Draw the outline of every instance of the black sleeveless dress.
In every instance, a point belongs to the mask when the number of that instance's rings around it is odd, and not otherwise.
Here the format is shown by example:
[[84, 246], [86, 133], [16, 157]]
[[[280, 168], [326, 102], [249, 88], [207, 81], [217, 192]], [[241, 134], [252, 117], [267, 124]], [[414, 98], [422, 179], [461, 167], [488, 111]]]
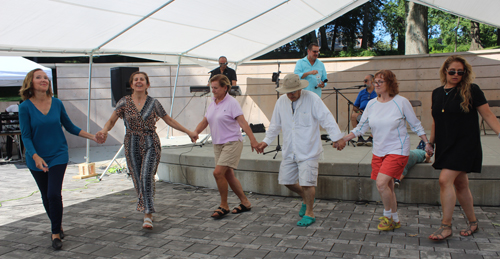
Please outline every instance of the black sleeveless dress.
[[480, 173], [482, 164], [482, 149], [480, 139], [479, 116], [476, 108], [487, 103], [487, 101], [481, 89], [475, 84], [471, 84], [471, 105], [468, 113], [464, 112], [460, 106], [462, 99], [456, 88], [451, 90], [445, 89], [450, 93], [446, 94], [443, 86], [435, 89], [432, 93], [432, 114], [435, 125], [435, 161], [433, 165], [434, 169], [447, 169], [459, 171], [472, 172]]

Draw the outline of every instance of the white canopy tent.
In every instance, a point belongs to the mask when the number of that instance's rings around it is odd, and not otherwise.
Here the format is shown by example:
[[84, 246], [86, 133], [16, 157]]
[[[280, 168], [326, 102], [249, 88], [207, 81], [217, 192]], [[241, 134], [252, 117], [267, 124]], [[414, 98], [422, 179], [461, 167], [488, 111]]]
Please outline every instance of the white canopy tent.
[[48, 76], [52, 82], [52, 69], [48, 68], [29, 60], [22, 57], [8, 56], [0, 56], [0, 87], [12, 87], [21, 86], [27, 73], [32, 70], [38, 68], [42, 69]]
[[[229, 62], [237, 65], [266, 53], [311, 31], [331, 21], [349, 11], [363, 4], [369, 0], [250, 0], [145, 0], [141, 1], [125, 0], [0, 0], [1, 5], [0, 12], [0, 55], [31, 56], [89, 56], [117, 54], [158, 60], [172, 64], [177, 64], [177, 75], [181, 64], [204, 64], [215, 61], [222, 55], [227, 56]], [[500, 27], [499, 17], [492, 12], [498, 9], [498, 0], [477, 0], [472, 2], [445, 0], [413, 0], [417, 2], [453, 11], [466, 17], [480, 18], [490, 24]], [[89, 79], [88, 112], [90, 111], [90, 94], [91, 84]], [[92, 58], [89, 60], [89, 78], [91, 78]], [[176, 75], [173, 97], [174, 98], [178, 79]], [[89, 155], [89, 142], [87, 142], [87, 162]], [[87, 119], [87, 130], [89, 130], [90, 118]]]

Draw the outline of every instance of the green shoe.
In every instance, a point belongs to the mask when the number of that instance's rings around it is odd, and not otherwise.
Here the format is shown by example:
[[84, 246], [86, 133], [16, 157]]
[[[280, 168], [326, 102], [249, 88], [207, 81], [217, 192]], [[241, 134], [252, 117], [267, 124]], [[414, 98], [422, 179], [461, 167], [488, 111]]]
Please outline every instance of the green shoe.
[[[302, 217], [305, 215], [307, 207], [306, 204], [302, 203], [302, 204], [301, 208], [299, 212], [299, 216]], [[315, 198], [314, 201], [315, 203]]]
[[309, 226], [315, 222], [315, 218], [314, 218], [307, 216], [303, 216], [303, 218], [299, 221], [297, 222], [297, 226], [300, 226], [305, 227]]
[[306, 204], [302, 203], [302, 204], [301, 208], [299, 212], [299, 216], [302, 217], [305, 215], [307, 207]]

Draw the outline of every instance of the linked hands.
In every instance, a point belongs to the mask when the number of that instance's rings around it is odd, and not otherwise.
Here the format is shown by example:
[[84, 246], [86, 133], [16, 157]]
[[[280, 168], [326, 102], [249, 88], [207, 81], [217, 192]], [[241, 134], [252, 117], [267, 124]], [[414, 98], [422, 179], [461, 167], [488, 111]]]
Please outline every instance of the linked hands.
[[95, 140], [98, 144], [102, 144], [105, 143], [108, 134], [107, 131], [103, 130], [100, 131], [95, 134]]
[[340, 151], [344, 149], [346, 145], [346, 141], [342, 138], [335, 142], [332, 142], [332, 147], [335, 148]]
[[265, 148], [268, 146], [267, 143], [263, 142], [257, 143], [257, 146], [255, 147], [255, 151], [256, 150], [258, 154], [261, 153], [263, 153]]
[[196, 132], [188, 131], [187, 133], [190, 138], [192, 142], [192, 143], [196, 143], [196, 141], [197, 141], [199, 137], [198, 138], [198, 133]]

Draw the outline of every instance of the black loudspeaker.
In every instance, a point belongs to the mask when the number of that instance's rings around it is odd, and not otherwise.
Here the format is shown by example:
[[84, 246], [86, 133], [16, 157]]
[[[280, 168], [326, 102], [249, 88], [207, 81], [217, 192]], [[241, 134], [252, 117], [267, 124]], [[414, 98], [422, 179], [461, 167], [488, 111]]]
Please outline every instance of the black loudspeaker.
[[111, 81], [111, 95], [112, 107], [116, 107], [116, 103], [124, 96], [131, 94], [131, 88], [129, 82], [130, 76], [135, 72], [139, 71], [139, 67], [115, 67], [110, 69]]

